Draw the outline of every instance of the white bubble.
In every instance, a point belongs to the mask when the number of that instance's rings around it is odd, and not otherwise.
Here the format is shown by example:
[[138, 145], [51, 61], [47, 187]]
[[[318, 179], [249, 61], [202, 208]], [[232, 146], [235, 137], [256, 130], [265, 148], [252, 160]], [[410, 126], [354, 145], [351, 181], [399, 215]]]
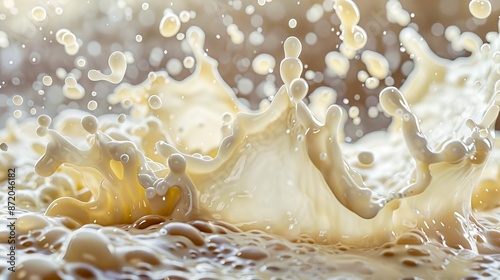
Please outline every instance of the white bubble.
[[297, 26], [297, 20], [293, 18], [289, 20], [288, 26], [292, 29], [296, 28]]

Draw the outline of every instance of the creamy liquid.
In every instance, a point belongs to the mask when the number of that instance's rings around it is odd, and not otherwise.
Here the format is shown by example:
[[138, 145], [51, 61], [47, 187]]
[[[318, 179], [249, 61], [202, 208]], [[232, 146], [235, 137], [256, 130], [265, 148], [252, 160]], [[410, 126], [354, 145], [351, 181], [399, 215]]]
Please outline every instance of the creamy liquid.
[[[495, 94], [500, 91], [500, 39], [496, 25], [484, 41], [477, 35], [451, 26], [442, 32], [455, 52], [466, 50], [471, 55], [449, 61], [434, 54], [424, 39], [411, 24], [411, 16], [399, 1], [389, 0], [384, 8], [388, 22], [403, 26], [396, 45], [409, 55], [413, 64], [400, 88], [394, 87], [392, 57], [366, 48], [370, 34], [363, 27], [360, 8], [351, 0], [336, 0], [300, 8], [304, 16], [284, 19], [284, 28], [299, 29], [302, 23], [318, 24], [323, 16], [336, 14], [340, 25], [336, 27], [341, 44], [315, 60], [324, 61], [326, 79], [346, 79], [358, 59], [364, 67], [353, 80], [370, 90], [379, 90], [378, 101], [365, 110], [373, 120], [384, 114], [393, 120], [387, 129], [368, 133], [356, 129], [357, 142], [348, 141], [347, 125], [361, 126], [364, 107], [353, 105], [343, 108], [350, 101], [328, 86], [311, 87], [325, 75], [310, 69], [300, 56], [319, 34], [308, 32], [303, 40], [291, 35], [282, 42], [282, 49], [237, 61], [235, 68], [247, 68], [267, 80], [259, 84], [244, 76], [236, 77], [234, 89], [223, 80], [217, 61], [210, 54], [206, 27], [190, 24], [198, 15], [187, 6], [177, 10], [155, 3], [154, 8], [163, 10], [156, 26], [149, 25], [150, 36], [177, 40], [185, 57], [169, 59], [163, 70], [150, 72], [144, 81], [136, 85], [125, 82], [127, 72], [140, 70], [144, 62], [155, 65], [168, 50], [154, 49], [143, 60], [122, 47], [104, 48], [106, 40], [85, 42], [85, 31], [46, 22], [59, 13], [56, 7], [18, 7], [6, 0], [6, 12], [25, 8], [35, 24], [54, 24], [53, 49], [74, 60], [74, 69], [58, 68], [54, 75], [40, 73], [37, 78], [48, 89], [56, 79], [61, 85], [59, 94], [69, 100], [80, 100], [87, 112], [66, 107], [54, 116], [30, 112], [35, 118], [22, 118], [22, 106], [30, 100], [29, 93], [18, 93], [10, 99], [16, 109], [0, 134], [0, 170], [16, 167], [16, 224], [17, 272], [12, 275], [3, 261], [1, 275], [9, 279], [107, 278], [145, 279], [258, 278], [322, 279], [330, 277], [387, 278], [415, 277], [430, 278], [498, 277], [500, 262], [499, 178], [500, 142], [495, 140], [495, 121], [499, 112]], [[260, 26], [251, 32], [228, 16], [221, 16], [226, 28], [215, 35], [216, 40], [224, 40], [233, 46], [260, 46], [264, 40], [262, 18], [252, 16], [251, 25]], [[248, 15], [257, 15], [273, 4], [263, 0], [252, 5], [233, 0], [229, 6]], [[477, 19], [488, 18], [493, 9], [488, 1], [470, 1], [470, 13]], [[151, 2], [135, 7], [119, 1], [107, 10], [109, 19], [113, 19], [113, 6], [129, 13], [153, 10]], [[7, 205], [7, 172], [0, 173], [2, 204]], [[118, 105], [127, 110], [125, 114], [100, 114], [94, 111]], [[85, 88], [95, 82], [113, 88], [111, 94]], [[98, 64], [88, 63], [100, 47], [105, 58]], [[0, 230], [0, 241], [6, 249], [9, 232], [4, 225]], [[258, 99], [254, 111], [246, 104], [258, 93], [269, 98]], [[132, 34], [136, 44], [146, 43], [147, 35]], [[183, 69], [189, 73], [183, 80], [173, 78]], [[65, 6], [76, 17], [83, 15]], [[147, 26], [147, 18], [138, 19]], [[83, 56], [83, 47], [90, 56]]]

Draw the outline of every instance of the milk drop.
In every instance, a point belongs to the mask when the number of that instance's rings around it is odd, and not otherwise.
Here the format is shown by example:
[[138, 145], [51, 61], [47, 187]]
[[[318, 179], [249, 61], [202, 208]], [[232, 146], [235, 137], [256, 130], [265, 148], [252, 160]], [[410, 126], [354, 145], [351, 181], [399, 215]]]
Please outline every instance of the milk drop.
[[78, 52], [80, 47], [77, 41], [77, 38], [70, 30], [62, 28], [64, 29], [59, 29], [56, 33], [56, 41], [60, 44], [64, 46], [65, 52], [69, 55], [74, 55]]
[[179, 32], [181, 24], [179, 17], [175, 14], [171, 12], [167, 12], [163, 17], [161, 20], [159, 27], [160, 34], [164, 37], [168, 38], [174, 36]]
[[22, 96], [18, 95], [14, 95], [16, 96], [13, 96], [12, 100], [13, 104], [17, 106], [21, 106], [23, 104], [23, 100]]
[[492, 12], [492, 8], [491, 4], [489, 0], [471, 0], [469, 4], [469, 10], [470, 12], [475, 18], [480, 19], [485, 19], [490, 16], [491, 12]]
[[85, 93], [85, 89], [78, 83], [77, 82], [75, 78], [71, 76], [67, 77], [66, 77], [64, 86], [63, 87], [63, 92], [64, 96], [70, 99], [77, 100], [81, 99], [84, 97]]
[[285, 40], [284, 45], [285, 57], [292, 57], [297, 58], [300, 54], [302, 50], [302, 46], [299, 39], [295, 37], [291, 36], [293, 37], [289, 37]]
[[83, 57], [79, 57], [78, 59], [77, 57], [76, 64], [77, 66], [81, 68], [85, 67], [86, 63], [86, 59]]
[[8, 151], [8, 144], [3, 142], [1, 143], [0, 144], [0, 150], [1, 150], [5, 152], [6, 151]]
[[366, 66], [368, 71], [370, 75], [375, 77], [379, 79], [384, 79], [389, 73], [389, 64], [386, 58], [382, 55], [378, 53], [373, 51], [366, 50], [361, 53], [361, 59]]
[[266, 75], [272, 72], [274, 68], [276, 63], [275, 59], [272, 55], [268, 54], [259, 54], [253, 59], [252, 64], [252, 68], [254, 72], [260, 75]]
[[369, 89], [374, 89], [378, 87], [380, 83], [380, 82], [377, 78], [373, 77], [369, 77], [365, 82], [365, 86]]
[[46, 86], [51, 86], [52, 84], [52, 77], [47, 75], [42, 78], [42, 83]]
[[309, 22], [314, 23], [321, 19], [322, 15], [323, 17], [324, 12], [323, 8], [321, 4], [313, 4], [306, 13], [306, 17]]
[[108, 75], [102, 73], [98, 70], [91, 69], [88, 73], [88, 78], [93, 81], [104, 80], [114, 84], [117, 84], [121, 82], [125, 74], [127, 68], [127, 64], [126, 57], [124, 53], [119, 51], [115, 51], [109, 56], [108, 61], [108, 65], [111, 71], [112, 72]]
[[22, 111], [20, 110], [16, 110], [13, 112], [13, 116], [16, 118], [21, 118], [22, 116]]
[[190, 19], [191, 18], [190, 15], [189, 11], [184, 10], [179, 13], [179, 18], [182, 23], [187, 23]]
[[126, 115], [124, 114], [120, 114], [118, 117], [117, 121], [120, 123], [124, 123], [126, 120]]
[[342, 54], [340, 52], [334, 51], [330, 51], [325, 57], [325, 62], [328, 68], [336, 74], [337, 76], [342, 77], [346, 76], [350, 66], [349, 60]]
[[345, 44], [345, 48], [355, 51], [361, 49], [366, 45], [367, 39], [367, 35], [364, 29], [358, 25], [360, 19], [360, 15], [359, 10], [356, 4], [351, 0], [336, 0], [334, 6], [335, 10], [342, 23], [342, 36], [343, 44]]
[[373, 163], [374, 159], [374, 155], [370, 152], [369, 152], [363, 151], [365, 152], [360, 152], [358, 155], [358, 159], [361, 164], [366, 165], [370, 165]]
[[77, 86], [77, 82], [75, 78], [70, 76], [65, 79], [65, 85], [71, 88], [73, 88]]
[[96, 132], [98, 128], [97, 118], [94, 116], [90, 115], [85, 117], [84, 117], [81, 122], [82, 127], [89, 133], [93, 134], [96, 133]]
[[92, 100], [88, 102], [87, 106], [88, 110], [93, 111], [97, 109], [98, 105], [98, 103], [94, 100]]
[[368, 73], [365, 71], [364, 70], [360, 70], [357, 74], [357, 78], [359, 82], [364, 83], [365, 83], [365, 82], [369, 77]]
[[386, 9], [387, 19], [389, 22], [396, 23], [403, 27], [408, 25], [411, 21], [411, 17], [409, 13], [405, 10], [403, 8], [399, 0], [389, 0], [386, 4]]
[[297, 20], [293, 18], [291, 20], [290, 18], [288, 25], [291, 29], [295, 29], [297, 26]]
[[184, 67], [188, 69], [194, 68], [193, 67], [195, 63], [195, 61], [193, 57], [191, 56], [187, 56], [189, 57], [184, 58], [183, 63]]
[[359, 108], [357, 106], [353, 106], [349, 108], [348, 113], [349, 117], [353, 119], [357, 117], [358, 117], [359, 113]]
[[246, 78], [242, 78], [238, 80], [237, 85], [240, 94], [247, 95], [249, 94], [253, 91], [254, 87], [252, 80]]
[[162, 100], [157, 95], [153, 95], [149, 97], [148, 102], [149, 106], [153, 109], [156, 110], [161, 108], [162, 104]]
[[49, 116], [42, 114], [37, 119], [37, 121], [40, 126], [47, 127], [51, 125], [52, 120]]
[[31, 10], [31, 14], [34, 20], [38, 22], [44, 21], [45, 20], [47, 16], [46, 11], [43, 7], [39, 6], [36, 6]]

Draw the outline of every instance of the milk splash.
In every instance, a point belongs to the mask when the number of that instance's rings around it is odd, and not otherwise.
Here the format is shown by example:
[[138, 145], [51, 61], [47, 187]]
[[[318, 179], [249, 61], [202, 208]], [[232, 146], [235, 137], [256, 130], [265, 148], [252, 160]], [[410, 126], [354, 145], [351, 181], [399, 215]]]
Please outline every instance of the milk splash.
[[[345, 143], [343, 130], [348, 114], [336, 103], [325, 109], [321, 98], [306, 100], [310, 93], [308, 83], [302, 76], [304, 66], [300, 58], [302, 43], [297, 37], [290, 37], [283, 42], [285, 56], [278, 69], [283, 83], [270, 102], [253, 111], [239, 100], [217, 71], [218, 64], [205, 50], [205, 32], [193, 25], [186, 32], [185, 39], [196, 61], [192, 75], [179, 82], [163, 71], [153, 72], [139, 85], [120, 84], [108, 98], [109, 103], [131, 107], [130, 117], [107, 115], [97, 117], [78, 111], [66, 110], [53, 121], [46, 115], [38, 117], [37, 124], [27, 121], [19, 128], [11, 121], [0, 140], [9, 144], [1, 154], [1, 167], [21, 164], [13, 155], [23, 153], [26, 168], [27, 180], [40, 185], [35, 195], [25, 192], [18, 197], [22, 208], [37, 212], [46, 208], [45, 215], [58, 218], [67, 226], [58, 234], [69, 238], [61, 257], [65, 263], [84, 262], [103, 271], [119, 271], [121, 258], [133, 255], [149, 263], [160, 263], [156, 253], [132, 247], [121, 253], [105, 245], [127, 235], [109, 227], [94, 232], [89, 224], [99, 226], [155, 224], [170, 219], [158, 235], [184, 236], [195, 246], [205, 246], [206, 234], [259, 230], [263, 241], [269, 233], [291, 240], [302, 240], [305, 236], [315, 243], [372, 248], [395, 243], [407, 246], [432, 242], [444, 247], [468, 249], [475, 253], [496, 253], [500, 251], [498, 224], [491, 222], [495, 214], [484, 212], [474, 215], [481, 207], [476, 203], [488, 200], [488, 191], [481, 192], [483, 170], [498, 175], [497, 156], [487, 165], [492, 153], [496, 153], [494, 124], [499, 111], [495, 98], [500, 88], [500, 37], [496, 33], [487, 44], [472, 33], [458, 34], [451, 43], [472, 53], [469, 57], [447, 60], [435, 55], [421, 36], [409, 26], [400, 32], [400, 41], [416, 65], [401, 88], [387, 87], [380, 94], [380, 107], [393, 120], [387, 131], [371, 132], [354, 143]], [[337, 55], [350, 60], [366, 43], [367, 34], [359, 25], [359, 15], [355, 3], [347, 1], [336, 1], [334, 6], [343, 25], [343, 42]], [[124, 53], [116, 52], [109, 57], [110, 76], [91, 69], [88, 75], [91, 80], [105, 79], [112, 83], [121, 82], [127, 66]], [[361, 57], [371, 75], [380, 80], [388, 76], [387, 62], [375, 53], [366, 52]], [[20, 218], [20, 233], [26, 233], [48, 227], [51, 222], [32, 213]], [[159, 29], [163, 36], [172, 38], [179, 30], [179, 21], [174, 14], [166, 13]], [[270, 254], [256, 249], [240, 249], [238, 257], [256, 260], [267, 258]], [[86, 239], [95, 241], [97, 245], [88, 251], [91, 257], [106, 256], [106, 261], [101, 263], [78, 255], [85, 247]], [[50, 247], [53, 254], [61, 248]], [[496, 184], [497, 177], [487, 182]]]

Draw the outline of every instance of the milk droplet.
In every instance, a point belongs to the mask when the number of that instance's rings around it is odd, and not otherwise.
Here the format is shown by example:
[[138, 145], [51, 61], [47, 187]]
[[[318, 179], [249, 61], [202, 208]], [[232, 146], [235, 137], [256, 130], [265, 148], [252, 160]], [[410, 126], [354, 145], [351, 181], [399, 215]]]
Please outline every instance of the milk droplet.
[[81, 68], [85, 67], [86, 63], [86, 62], [85, 58], [81, 57], [79, 57], [76, 61], [76, 65]]
[[378, 87], [380, 82], [377, 78], [373, 77], [369, 77], [365, 82], [365, 86], [369, 89], [374, 89]]
[[85, 89], [79, 84], [77, 84], [73, 87], [69, 87], [66, 83], [63, 87], [63, 95], [67, 98], [74, 100], [78, 100], [83, 98], [85, 95]]
[[336, 51], [333, 51], [328, 53], [325, 57], [325, 62], [328, 68], [332, 71], [338, 76], [340, 77], [344, 77], [347, 73], [350, 67], [350, 64], [348, 59], [342, 54]]
[[188, 69], [190, 69], [194, 67], [195, 63], [195, 61], [193, 57], [191, 56], [186, 56], [188, 57], [184, 58], [183, 63], [184, 67]]
[[31, 14], [32, 16], [35, 21], [40, 22], [45, 20], [47, 15], [46, 12], [46, 11], [43, 7], [39, 6], [36, 6], [32, 9]]
[[251, 93], [254, 87], [253, 81], [247, 78], [242, 78], [238, 81], [237, 85], [239, 92], [244, 95], [247, 95]]
[[5, 151], [9, 150], [8, 149], [8, 144], [3, 142], [1, 143], [0, 144], [0, 150]]
[[52, 85], [52, 77], [47, 75], [48, 76], [44, 76], [42, 79], [42, 83], [46, 86], [48, 86]]
[[97, 70], [92, 69], [88, 73], [88, 78], [93, 81], [105, 80], [113, 84], [117, 84], [121, 82], [125, 74], [127, 67], [127, 61], [126, 57], [124, 53], [119, 51], [115, 51], [109, 56], [108, 61], [108, 65], [112, 74], [106, 75]]
[[41, 126], [36, 129], [36, 134], [41, 137], [46, 136], [48, 133], [48, 128], [44, 126]]
[[151, 95], [148, 100], [148, 105], [149, 103], [150, 108], [156, 110], [161, 108], [162, 104], [162, 100], [156, 95]]
[[190, 19], [190, 13], [188, 11], [184, 10], [179, 13], [179, 18], [182, 23], [185, 23], [189, 21]]
[[22, 114], [22, 111], [18, 110], [16, 110], [13, 112], [13, 116], [16, 118], [21, 118]]
[[92, 100], [88, 102], [87, 106], [88, 110], [92, 111], [97, 109], [98, 105], [98, 103], [94, 100]]
[[384, 79], [389, 73], [389, 64], [386, 58], [382, 55], [376, 52], [367, 50], [362, 52], [361, 59], [366, 66], [368, 71], [370, 75], [375, 77], [379, 79]]
[[358, 155], [358, 160], [361, 164], [366, 165], [370, 165], [373, 163], [374, 159], [374, 155], [370, 152], [369, 152], [363, 151], [365, 152], [360, 152]]
[[321, 4], [316, 4], [318, 3], [314, 4], [313, 4], [309, 10], [307, 10], [306, 15], [307, 20], [312, 23], [314, 23], [320, 20], [324, 13], [324, 10]]
[[358, 81], [362, 83], [365, 83], [366, 81], [369, 77], [368, 73], [365, 71], [364, 70], [360, 70], [357, 74]]
[[291, 96], [294, 101], [297, 102], [301, 101], [307, 94], [308, 90], [308, 86], [307, 82], [303, 79], [302, 78], [298, 78], [293, 80], [290, 85]]
[[98, 126], [97, 119], [95, 116], [91, 115], [84, 117], [81, 122], [82, 127], [89, 133], [94, 134], [96, 133]]
[[39, 116], [37, 120], [38, 124], [41, 126], [47, 127], [50, 126], [52, 119], [47, 115], [43, 114]]
[[12, 101], [14, 105], [19, 106], [23, 104], [23, 98], [19, 95], [15, 95], [14, 97], [13, 95]]
[[68, 46], [73, 45], [76, 43], [76, 36], [72, 33], [68, 31], [63, 34], [61, 40], [63, 44]]
[[296, 37], [292, 36], [290, 37], [289, 37], [285, 40], [284, 45], [285, 57], [295, 57], [295, 58], [299, 57], [300, 54], [302, 50], [302, 46], [300, 40]]
[[120, 123], [124, 123], [126, 120], [126, 115], [124, 114], [120, 114], [117, 119], [118, 122]]
[[348, 113], [349, 117], [352, 119], [356, 118], [357, 116], [358, 118], [359, 112], [359, 108], [357, 106], [353, 106], [349, 108]]
[[474, 17], [478, 19], [485, 19], [490, 15], [492, 11], [492, 7], [490, 1], [488, 0], [472, 0], [469, 4], [469, 10]]
[[77, 82], [75, 78], [70, 76], [65, 79], [65, 85], [71, 88], [73, 88], [77, 86]]
[[168, 13], [164, 15], [160, 23], [159, 28], [160, 34], [164, 37], [168, 38], [173, 36], [175, 35], [179, 32], [181, 24], [179, 17], [175, 14], [171, 12], [168, 12]]
[[288, 24], [291, 29], [293, 29], [297, 27], [297, 20], [293, 18], [291, 19], [290, 19]]
[[275, 59], [272, 55], [268, 54], [260, 54], [254, 58], [252, 62], [252, 68], [254, 72], [260, 75], [266, 75], [270, 73], [271, 73], [274, 68], [276, 63]]
[[122, 154], [120, 157], [120, 161], [123, 163], [127, 163], [129, 160], [129, 155], [126, 154]]
[[184, 173], [186, 169], [186, 162], [184, 157], [180, 154], [172, 154], [168, 159], [168, 167], [170, 168], [171, 172], [178, 173]]

